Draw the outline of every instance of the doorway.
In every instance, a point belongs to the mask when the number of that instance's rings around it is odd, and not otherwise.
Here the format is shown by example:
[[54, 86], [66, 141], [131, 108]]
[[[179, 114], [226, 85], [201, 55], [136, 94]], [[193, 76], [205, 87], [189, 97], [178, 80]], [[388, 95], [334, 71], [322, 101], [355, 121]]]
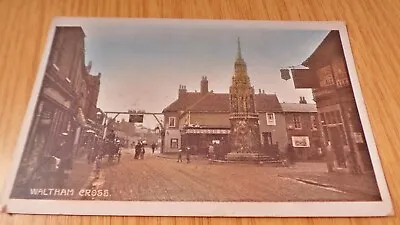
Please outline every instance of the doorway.
[[335, 152], [336, 157], [338, 164], [339, 167], [345, 168], [346, 166], [346, 160], [344, 152], [344, 146], [343, 142], [344, 134], [341, 134], [341, 132], [338, 126], [333, 126], [335, 127], [330, 127], [328, 128], [329, 132], [330, 140], [333, 148]]

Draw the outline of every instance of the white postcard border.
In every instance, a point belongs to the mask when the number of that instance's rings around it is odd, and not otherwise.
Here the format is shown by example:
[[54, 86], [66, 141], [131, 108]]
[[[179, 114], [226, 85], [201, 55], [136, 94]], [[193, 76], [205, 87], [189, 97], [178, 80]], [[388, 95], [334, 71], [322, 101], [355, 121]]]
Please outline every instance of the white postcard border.
[[[177, 216], [218, 216], [237, 217], [241, 216], [262, 217], [348, 217], [371, 216], [388, 216], [393, 214], [392, 203], [382, 168], [364, 101], [359, 83], [345, 23], [338, 21], [270, 21], [242, 20], [174, 19], [146, 19], [114, 18], [58, 17], [53, 20], [49, 29], [47, 40], [29, 102], [15, 149], [9, 176], [4, 186], [2, 198], [3, 211], [10, 213], [39, 214], [105, 215]], [[359, 114], [364, 131], [382, 201], [376, 202], [262, 202], [258, 203], [248, 202], [137, 202], [96, 200], [98, 201], [78, 200], [71, 201], [63, 200], [34, 200], [10, 199], [10, 195], [15, 179], [30, 128], [45, 72], [48, 59], [56, 26], [66, 26], [81, 25], [83, 21], [100, 20], [105, 23], [129, 23], [136, 22], [153, 24], [158, 23], [166, 24], [179, 23], [183, 26], [193, 26], [193, 22], [198, 26], [209, 26], [223, 25], [235, 28], [259, 28], [287, 30], [291, 29], [302, 30], [339, 30], [353, 90]]]

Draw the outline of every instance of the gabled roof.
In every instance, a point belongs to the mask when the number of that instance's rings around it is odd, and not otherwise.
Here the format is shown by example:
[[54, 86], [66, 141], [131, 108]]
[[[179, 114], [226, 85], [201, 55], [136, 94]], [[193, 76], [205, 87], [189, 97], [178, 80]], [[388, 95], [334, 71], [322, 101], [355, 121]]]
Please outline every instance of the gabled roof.
[[[180, 98], [179, 98], [164, 109], [163, 112], [178, 112], [182, 111], [184, 112], [188, 111], [193, 112], [220, 112], [229, 113], [229, 94], [225, 93], [211, 93], [203, 94], [199, 93], [187, 92]], [[257, 112], [278, 112], [282, 111], [280, 104], [276, 95], [274, 94], [255, 94], [255, 103]]]
[[285, 112], [307, 112], [311, 113], [315, 112], [316, 114], [317, 110], [316, 105], [314, 104], [309, 104], [291, 103], [281, 103], [282, 111]]
[[204, 96], [200, 93], [188, 92], [181, 97], [176, 100], [164, 109], [163, 112], [173, 112], [184, 111], [188, 107], [199, 100], [199, 99]]
[[331, 30], [317, 47], [314, 51], [302, 64], [303, 66], [310, 67], [311, 62], [316, 62], [324, 64], [326, 64], [325, 60], [329, 60], [335, 55], [339, 55], [343, 57], [344, 58], [343, 48], [341, 43], [340, 34], [338, 30]]

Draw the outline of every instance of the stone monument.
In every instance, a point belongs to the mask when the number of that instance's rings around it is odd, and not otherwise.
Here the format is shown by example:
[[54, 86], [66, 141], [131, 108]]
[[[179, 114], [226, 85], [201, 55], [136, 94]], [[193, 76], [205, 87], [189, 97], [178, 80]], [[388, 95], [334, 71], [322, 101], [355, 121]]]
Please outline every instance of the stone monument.
[[255, 99], [254, 88], [251, 86], [250, 79], [247, 73], [247, 67], [246, 63], [242, 57], [240, 44], [240, 40], [238, 37], [238, 47], [236, 59], [234, 65], [234, 74], [232, 78], [232, 84], [229, 91], [230, 97], [230, 117], [231, 131], [230, 135], [231, 143], [231, 150], [227, 157], [228, 160], [253, 160], [257, 159], [261, 144], [260, 137], [259, 118], [255, 108]]

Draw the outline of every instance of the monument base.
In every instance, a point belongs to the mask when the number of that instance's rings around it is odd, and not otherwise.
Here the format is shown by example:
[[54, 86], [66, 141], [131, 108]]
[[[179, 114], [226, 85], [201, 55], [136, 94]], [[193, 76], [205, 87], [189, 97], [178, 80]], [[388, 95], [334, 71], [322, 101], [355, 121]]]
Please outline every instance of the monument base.
[[229, 161], [258, 161], [260, 156], [259, 153], [245, 153], [235, 152], [231, 152], [227, 154], [226, 159]]

